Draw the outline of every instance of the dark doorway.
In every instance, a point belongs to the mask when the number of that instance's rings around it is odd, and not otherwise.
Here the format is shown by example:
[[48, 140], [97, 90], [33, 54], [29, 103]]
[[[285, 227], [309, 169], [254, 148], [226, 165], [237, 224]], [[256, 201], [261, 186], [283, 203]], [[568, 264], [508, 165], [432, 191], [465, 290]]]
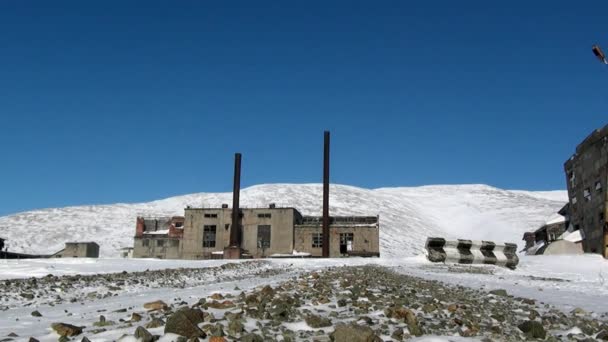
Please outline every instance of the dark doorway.
[[353, 247], [353, 242], [354, 234], [352, 233], [341, 233], [340, 236], [340, 254], [347, 254], [347, 253], [352, 251]]

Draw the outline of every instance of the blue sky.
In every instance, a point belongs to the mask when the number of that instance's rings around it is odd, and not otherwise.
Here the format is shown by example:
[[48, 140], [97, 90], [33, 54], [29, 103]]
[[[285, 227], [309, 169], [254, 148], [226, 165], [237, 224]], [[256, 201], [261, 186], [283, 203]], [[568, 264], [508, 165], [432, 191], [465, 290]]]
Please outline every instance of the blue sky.
[[1, 1], [0, 10], [0, 215], [36, 208], [84, 204], [147, 201], [185, 193], [230, 191], [234, 152], [243, 152], [243, 185], [284, 182], [302, 183], [321, 182], [322, 138], [325, 128], [332, 132], [332, 182], [372, 188], [434, 184], [484, 183], [503, 188], [539, 190], [565, 189], [562, 165], [589, 132], [608, 123], [608, 69], [592, 57], [591, 44], [600, 43], [608, 50], [607, 2], [603, 1], [508, 1], [416, 1], [310, 1], [293, 3], [277, 1], [179, 1]]

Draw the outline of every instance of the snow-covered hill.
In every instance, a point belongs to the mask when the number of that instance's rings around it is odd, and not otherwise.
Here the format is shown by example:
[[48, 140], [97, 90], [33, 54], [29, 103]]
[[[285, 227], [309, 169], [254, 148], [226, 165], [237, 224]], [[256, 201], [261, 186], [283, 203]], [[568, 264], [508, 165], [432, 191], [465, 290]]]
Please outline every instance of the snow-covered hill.
[[[342, 185], [332, 185], [330, 191], [330, 215], [380, 215], [381, 256], [411, 256], [421, 253], [427, 236], [443, 236], [451, 238], [465, 238], [515, 242], [520, 245], [523, 232], [536, 228], [567, 201], [566, 191], [539, 192], [509, 191], [483, 185], [444, 185], [403, 188], [366, 189]], [[167, 215], [183, 215], [183, 210], [186, 206], [201, 207], [216, 207], [224, 203], [231, 203], [231, 193], [199, 193], [174, 197], [146, 203], [83, 206], [38, 210], [0, 217], [0, 237], [8, 238], [8, 245], [11, 251], [50, 253], [60, 250], [66, 241], [95, 241], [100, 244], [102, 256], [117, 256], [119, 248], [132, 245], [136, 215], [162, 216]], [[304, 215], [321, 215], [322, 186], [318, 184], [269, 184], [250, 187], [242, 190], [241, 203], [243, 207], [265, 207], [270, 203], [298, 208]]]

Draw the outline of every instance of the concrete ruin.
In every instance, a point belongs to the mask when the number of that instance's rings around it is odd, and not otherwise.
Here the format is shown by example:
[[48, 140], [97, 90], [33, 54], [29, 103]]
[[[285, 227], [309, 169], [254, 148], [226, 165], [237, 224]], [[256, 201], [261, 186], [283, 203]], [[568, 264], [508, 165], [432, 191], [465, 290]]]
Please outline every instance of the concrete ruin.
[[[299, 256], [321, 257], [323, 244], [322, 229], [322, 216], [302, 216], [296, 208], [279, 208], [270, 204], [268, 208], [241, 208], [239, 218], [239, 224], [241, 228], [240, 247], [243, 258], [257, 258]], [[230, 237], [233, 211], [226, 205], [219, 208], [186, 208], [184, 224], [179, 234], [171, 233], [166, 229], [140, 233], [142, 228], [137, 229], [134, 246], [133, 257], [147, 257], [169, 259], [222, 259], [226, 248], [231, 246]], [[375, 216], [341, 216], [330, 218], [329, 250], [331, 257], [356, 256], [379, 256], [379, 218]], [[141, 227], [141, 222], [152, 222], [157, 218], [151, 219], [140, 217], [137, 220], [137, 227]]]
[[99, 245], [94, 242], [67, 242], [64, 249], [50, 256], [50, 257], [55, 258], [99, 258]]
[[576, 151], [564, 164], [569, 200], [570, 211], [569, 216], [572, 231], [579, 231], [582, 238], [582, 246], [585, 253], [598, 253], [608, 258], [608, 236], [607, 217], [608, 202], [605, 188], [608, 181], [608, 124], [602, 128], [594, 131], [577, 146]]

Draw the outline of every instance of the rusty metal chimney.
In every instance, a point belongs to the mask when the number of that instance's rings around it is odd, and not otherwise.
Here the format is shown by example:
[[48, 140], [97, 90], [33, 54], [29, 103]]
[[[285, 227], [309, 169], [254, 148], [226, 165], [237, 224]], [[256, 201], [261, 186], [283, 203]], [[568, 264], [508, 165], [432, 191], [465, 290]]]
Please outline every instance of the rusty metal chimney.
[[324, 258], [328, 258], [330, 254], [330, 248], [329, 244], [330, 238], [330, 232], [329, 227], [330, 223], [329, 212], [329, 166], [330, 162], [329, 158], [330, 150], [330, 132], [325, 130], [324, 135], [324, 149], [323, 172], [323, 206], [322, 229], [322, 255]]
[[240, 227], [239, 223], [240, 219], [240, 185], [241, 163], [241, 153], [235, 153], [234, 175], [233, 188], [233, 195], [232, 218], [232, 222], [230, 234], [230, 247], [240, 247]]

